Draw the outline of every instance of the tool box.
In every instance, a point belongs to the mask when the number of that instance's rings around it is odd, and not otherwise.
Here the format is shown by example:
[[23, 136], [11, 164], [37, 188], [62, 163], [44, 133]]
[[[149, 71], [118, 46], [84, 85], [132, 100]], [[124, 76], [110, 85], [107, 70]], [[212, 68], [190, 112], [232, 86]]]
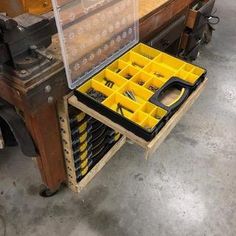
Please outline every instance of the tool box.
[[[138, 5], [138, 1], [134, 0], [53, 0], [53, 5], [68, 85], [74, 91], [67, 99], [68, 104], [92, 117], [128, 138], [147, 150], [146, 157], [156, 149], [187, 110], [202, 92], [206, 82], [206, 70], [198, 66], [191, 64], [148, 46], [139, 42]], [[105, 138], [105, 135], [101, 135], [101, 144]], [[82, 132], [79, 139], [84, 139]], [[81, 162], [78, 166], [84, 166]], [[92, 124], [87, 124], [86, 127]]]
[[[77, 99], [123, 126], [132, 132], [146, 140], [151, 140], [159, 131], [170, 117], [187, 98], [196, 87], [204, 80], [205, 70], [199, 67], [190, 64], [168, 55], [160, 51], [151, 48], [143, 44], [139, 44], [133, 48], [99, 73], [80, 86], [75, 91], [75, 95]], [[181, 92], [178, 98], [170, 104], [166, 105], [161, 102], [161, 95], [171, 87], [179, 88]], [[103, 97], [96, 97], [97, 94]]]

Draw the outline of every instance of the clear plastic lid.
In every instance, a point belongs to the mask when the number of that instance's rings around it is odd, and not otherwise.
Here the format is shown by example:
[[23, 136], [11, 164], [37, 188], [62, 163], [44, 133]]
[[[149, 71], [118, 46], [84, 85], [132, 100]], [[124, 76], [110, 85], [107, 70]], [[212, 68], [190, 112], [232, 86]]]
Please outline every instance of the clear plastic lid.
[[52, 0], [53, 4], [55, 17], [57, 25], [61, 46], [65, 69], [69, 87], [72, 89], [81, 84], [137, 43], [138, 41], [138, 0]]

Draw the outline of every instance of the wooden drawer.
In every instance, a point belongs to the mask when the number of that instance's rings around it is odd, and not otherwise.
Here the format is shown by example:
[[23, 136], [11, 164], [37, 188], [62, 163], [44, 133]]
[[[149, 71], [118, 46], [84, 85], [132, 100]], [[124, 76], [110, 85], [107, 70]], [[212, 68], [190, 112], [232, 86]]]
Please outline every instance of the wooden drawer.
[[[73, 95], [68, 99], [68, 103], [74, 107], [84, 112], [90, 116], [95, 118], [101, 122], [105, 124], [111, 128], [122, 134], [126, 137], [130, 139], [135, 143], [144, 148], [146, 152], [145, 156], [146, 160], [159, 146], [163, 142], [167, 136], [179, 121], [196, 100], [202, 92], [207, 82], [206, 78], [198, 87], [188, 98], [181, 106], [177, 112], [172, 116], [160, 131], [151, 141], [146, 141], [140, 137], [137, 136], [122, 126], [112, 121], [107, 117], [103, 115], [91, 108], [81, 102], [77, 100], [77, 98]], [[178, 96], [175, 91], [173, 91], [168, 94], [167, 100], [171, 101], [175, 100], [176, 96]]]
[[191, 29], [195, 30], [202, 27], [207, 23], [207, 19], [210, 15], [214, 6], [215, 0], [204, 0], [198, 2], [203, 2], [203, 6], [202, 6], [197, 10], [196, 10], [193, 8], [189, 10], [189, 12], [186, 23], [186, 26]]
[[186, 53], [190, 52], [195, 46], [197, 46], [202, 39], [203, 34], [203, 30], [204, 29], [200, 30], [196, 33], [195, 34], [193, 33], [184, 32], [182, 36], [181, 42], [181, 46], [180, 46], [185, 52]]
[[153, 47], [161, 50], [164, 51], [169, 47], [180, 37], [182, 32], [183, 32], [185, 20], [185, 15], [182, 16], [172, 23], [170, 25], [160, 32], [159, 32], [157, 36], [150, 41], [149, 42], [148, 44]]

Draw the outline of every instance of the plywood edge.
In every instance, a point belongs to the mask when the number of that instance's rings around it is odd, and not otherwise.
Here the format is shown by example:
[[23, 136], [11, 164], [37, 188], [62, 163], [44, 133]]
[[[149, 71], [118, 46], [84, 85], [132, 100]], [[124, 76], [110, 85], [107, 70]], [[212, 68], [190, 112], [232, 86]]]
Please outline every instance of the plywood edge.
[[119, 141], [115, 144], [114, 145], [104, 156], [88, 173], [78, 184], [77, 189], [78, 194], [95, 176], [106, 164], [115, 154], [125, 143], [126, 141], [126, 137], [122, 136]]
[[67, 97], [68, 99], [67, 95], [62, 101], [58, 102], [58, 109], [59, 121], [61, 132], [61, 140], [63, 147], [64, 157], [67, 175], [67, 181], [68, 185], [72, 191], [76, 191], [76, 187], [77, 183], [76, 178], [76, 170], [75, 170], [73, 154], [71, 149], [72, 143], [71, 136], [71, 132], [69, 126], [69, 119]]
[[167, 136], [180, 120], [182, 117], [190, 108], [200, 95], [203, 91], [207, 83], [207, 79], [205, 79], [199, 86], [189, 97], [185, 102], [179, 109], [170, 119], [157, 135], [152, 141], [150, 141], [147, 147], [148, 150], [147, 151], [146, 158], [152, 154], [154, 152], [155, 152], [160, 145], [165, 139]]

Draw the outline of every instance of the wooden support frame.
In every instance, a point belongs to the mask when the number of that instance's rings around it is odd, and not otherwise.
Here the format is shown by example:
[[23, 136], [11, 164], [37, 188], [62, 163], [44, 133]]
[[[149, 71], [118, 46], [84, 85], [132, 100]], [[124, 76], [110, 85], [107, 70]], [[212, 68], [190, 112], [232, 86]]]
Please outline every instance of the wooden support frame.
[[69, 104], [81, 110], [87, 114], [93, 117], [96, 117], [96, 119], [105, 124], [111, 128], [122, 134], [133, 141], [134, 142], [145, 149], [146, 153], [145, 154], [145, 159], [149, 159], [148, 158], [152, 153], [156, 151], [160, 144], [164, 141], [167, 136], [179, 121], [197, 99], [205, 88], [207, 82], [206, 78], [198, 87], [189, 97], [179, 109], [170, 119], [153, 140], [149, 141], [149, 142], [137, 136], [120, 125], [115, 123], [105, 116], [102, 115], [96, 111], [90, 108], [84, 104], [77, 100], [76, 96], [71, 96], [68, 100]]
[[61, 134], [64, 151], [64, 155], [67, 173], [68, 180], [67, 181], [69, 188], [73, 191], [79, 193], [95, 176], [105, 165], [126, 142], [126, 137], [122, 136], [118, 142], [114, 144], [114, 145], [103, 157], [86, 175], [80, 182], [77, 182], [76, 177], [76, 172], [74, 164], [74, 159], [71, 146], [72, 148], [71, 131], [69, 125], [68, 101], [67, 99], [71, 96], [71, 94], [67, 96], [66, 96], [62, 102], [58, 103], [58, 109], [59, 119], [61, 130]]

